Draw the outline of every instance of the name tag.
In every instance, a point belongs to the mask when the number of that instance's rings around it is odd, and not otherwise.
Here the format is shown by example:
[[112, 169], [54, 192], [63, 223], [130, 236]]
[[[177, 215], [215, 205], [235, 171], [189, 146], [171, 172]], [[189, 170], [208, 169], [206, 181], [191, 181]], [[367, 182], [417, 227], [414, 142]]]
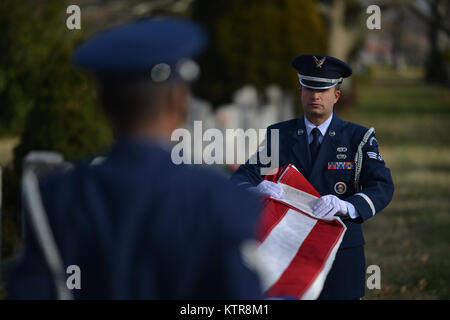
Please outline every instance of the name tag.
[[328, 162], [328, 170], [353, 170], [354, 168], [355, 163], [353, 162]]

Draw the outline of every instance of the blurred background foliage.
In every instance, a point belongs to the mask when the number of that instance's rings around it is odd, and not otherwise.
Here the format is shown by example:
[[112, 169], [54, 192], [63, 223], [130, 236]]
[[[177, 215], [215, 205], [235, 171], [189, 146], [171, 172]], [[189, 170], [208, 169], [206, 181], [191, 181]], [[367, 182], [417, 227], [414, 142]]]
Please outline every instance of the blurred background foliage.
[[[82, 153], [93, 151], [92, 140], [99, 140], [98, 144], [104, 144], [106, 131], [98, 128], [104, 134], [98, 134], [93, 137], [89, 135], [93, 131], [87, 127], [105, 127], [99, 119], [92, 116], [95, 103], [93, 93], [93, 86], [69, 63], [71, 53], [76, 43], [80, 41], [85, 35], [80, 31], [72, 32], [60, 26], [65, 26], [65, 12], [67, 7], [64, 1], [51, 0], [47, 1], [34, 1], [26, 0], [22, 1], [4, 0], [0, 5], [0, 26], [2, 33], [0, 40], [0, 103], [0, 132], [1, 136], [14, 135], [20, 135], [27, 130], [35, 131], [41, 127], [45, 131], [51, 123], [65, 121], [71, 117], [51, 115], [54, 119], [25, 120], [32, 109], [48, 110], [47, 115], [57, 110], [61, 113], [66, 112], [71, 115], [87, 113], [84, 117], [85, 121], [76, 122], [79, 127], [73, 132], [69, 130], [72, 126], [66, 127], [64, 122], [60, 123], [61, 128], [52, 134], [63, 140], [69, 139], [66, 135], [78, 136], [77, 140], [82, 140], [83, 131], [87, 131], [85, 140], [90, 140], [77, 145]], [[51, 141], [48, 146], [43, 142], [47, 138], [37, 138], [33, 141], [39, 141], [39, 147], [52, 147]], [[25, 134], [21, 140], [35, 139], [29, 134]], [[87, 149], [83, 151], [84, 143], [87, 143]], [[35, 111], [31, 117], [35, 118], [37, 113]], [[68, 150], [68, 155], [75, 155]]]
[[82, 32], [71, 32], [66, 28], [61, 28], [65, 23], [66, 4], [62, 1], [53, 0], [47, 1], [20, 1], [6, 0], [1, 3], [0, 20], [2, 35], [0, 42], [0, 115], [0, 135], [5, 136], [20, 135], [20, 144], [15, 150], [15, 167], [19, 169], [21, 160], [28, 151], [35, 149], [44, 150], [57, 150], [70, 159], [78, 159], [107, 145], [112, 138], [107, 124], [96, 106], [93, 82], [70, 64], [70, 57], [74, 47], [83, 37]]
[[[298, 86], [296, 75], [290, 65], [292, 58], [301, 53], [327, 53], [349, 62], [355, 73], [345, 84], [343, 98], [349, 100], [344, 109], [343, 100], [335, 107], [344, 119], [376, 128], [382, 154], [392, 171], [396, 189], [393, 201], [383, 213], [365, 224], [367, 264], [379, 264], [382, 271], [382, 290], [367, 290], [368, 299], [450, 299], [450, 275], [449, 237], [450, 219], [450, 127], [450, 41], [450, 3], [446, 0], [304, 0], [70, 0], [1, 0], [0, 6], [0, 163], [3, 168], [2, 257], [12, 257], [20, 241], [20, 176], [23, 157], [31, 150], [56, 150], [69, 160], [75, 161], [103, 150], [113, 141], [110, 128], [98, 108], [95, 93], [95, 79], [71, 65], [70, 56], [75, 46], [88, 36], [98, 31], [133, 19], [164, 14], [179, 15], [192, 18], [206, 27], [209, 33], [209, 48], [200, 58], [201, 77], [194, 87], [194, 94], [209, 101], [215, 107], [230, 102], [233, 93], [244, 85], [251, 84], [261, 91], [269, 84], [275, 84], [294, 95]], [[66, 7], [72, 4], [80, 5], [82, 13], [82, 30], [68, 30], [66, 26]], [[382, 29], [369, 31], [366, 27], [366, 8], [373, 4], [379, 5], [382, 13]]]
[[64, 1], [54, 0], [39, 1], [31, 0], [18, 1], [14, 0], [5, 0], [0, 3], [0, 27], [2, 34], [0, 41], [0, 135], [7, 145], [12, 147], [8, 142], [13, 140], [15, 146], [11, 163], [2, 160], [3, 172], [3, 234], [8, 235], [3, 237], [2, 255], [9, 256], [16, 250], [17, 239], [20, 235], [19, 225], [20, 181], [22, 161], [25, 155], [32, 150], [55, 150], [63, 154], [66, 159], [77, 160], [105, 148], [111, 142], [111, 134], [109, 126], [96, 105], [94, 80], [74, 68], [70, 63], [70, 57], [74, 47], [86, 35], [80, 31], [71, 32], [66, 27], [66, 11], [67, 5]]
[[195, 90], [200, 95], [216, 105], [220, 103], [228, 102], [232, 94], [239, 88], [246, 84], [252, 83], [257, 89], [262, 90], [271, 83], [276, 83], [283, 88], [293, 90], [299, 86], [295, 72], [286, 73], [287, 67], [294, 56], [305, 53], [326, 51], [327, 41], [325, 26], [318, 12], [315, 0], [298, 1], [294, 0], [281, 0], [277, 1], [267, 0], [220, 0], [214, 1], [198, 0], [193, 3], [192, 10], [192, 17], [207, 28], [210, 35], [210, 45], [207, 51], [199, 60], [202, 70], [202, 76], [196, 85]]

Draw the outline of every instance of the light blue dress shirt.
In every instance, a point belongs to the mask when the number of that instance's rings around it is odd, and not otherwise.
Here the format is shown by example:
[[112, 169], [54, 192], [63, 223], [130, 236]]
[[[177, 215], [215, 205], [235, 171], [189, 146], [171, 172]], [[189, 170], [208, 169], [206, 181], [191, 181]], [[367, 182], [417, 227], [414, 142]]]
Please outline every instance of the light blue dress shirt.
[[[321, 144], [322, 142], [326, 132], [331, 122], [333, 115], [332, 113], [331, 116], [321, 124], [317, 127], [321, 133], [321, 135], [319, 138], [319, 143]], [[312, 131], [316, 126], [308, 120], [305, 115], [304, 119], [305, 125], [307, 131], [308, 137], [308, 144], [312, 143], [313, 138]]]

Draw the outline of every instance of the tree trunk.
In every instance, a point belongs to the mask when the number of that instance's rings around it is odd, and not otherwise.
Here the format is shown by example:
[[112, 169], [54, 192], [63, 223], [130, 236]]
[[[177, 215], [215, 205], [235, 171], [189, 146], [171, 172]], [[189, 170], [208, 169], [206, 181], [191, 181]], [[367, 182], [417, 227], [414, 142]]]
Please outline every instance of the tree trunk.
[[438, 35], [439, 37], [439, 27], [442, 18], [440, 14], [439, 9], [442, 0], [432, 0], [430, 2], [431, 16], [432, 18], [429, 25], [429, 41], [430, 47], [427, 61], [426, 66], [426, 80], [433, 82], [444, 83], [448, 80], [448, 75], [446, 71], [445, 61], [439, 50]]
[[328, 51], [329, 55], [333, 56], [340, 59], [344, 61], [348, 61], [349, 55], [358, 38], [359, 31], [355, 28], [350, 29], [345, 26], [345, 20], [346, 4], [345, 0], [334, 0], [330, 9], [329, 10], [329, 20], [330, 24], [328, 29], [329, 33], [328, 47]]

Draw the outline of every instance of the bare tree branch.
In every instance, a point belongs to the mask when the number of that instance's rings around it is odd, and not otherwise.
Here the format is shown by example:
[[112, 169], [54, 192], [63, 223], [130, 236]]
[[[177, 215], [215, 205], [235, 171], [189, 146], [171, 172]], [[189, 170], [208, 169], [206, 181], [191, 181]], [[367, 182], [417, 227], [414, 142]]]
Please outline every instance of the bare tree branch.
[[420, 9], [417, 6], [417, 5], [409, 1], [402, 1], [401, 0], [400, 5], [408, 9], [409, 10], [422, 20], [429, 25], [436, 23], [436, 25], [439, 29], [447, 34], [447, 36], [450, 36], [450, 27], [444, 24], [441, 16], [436, 22], [434, 18], [435, 17], [431, 17], [426, 14]]

